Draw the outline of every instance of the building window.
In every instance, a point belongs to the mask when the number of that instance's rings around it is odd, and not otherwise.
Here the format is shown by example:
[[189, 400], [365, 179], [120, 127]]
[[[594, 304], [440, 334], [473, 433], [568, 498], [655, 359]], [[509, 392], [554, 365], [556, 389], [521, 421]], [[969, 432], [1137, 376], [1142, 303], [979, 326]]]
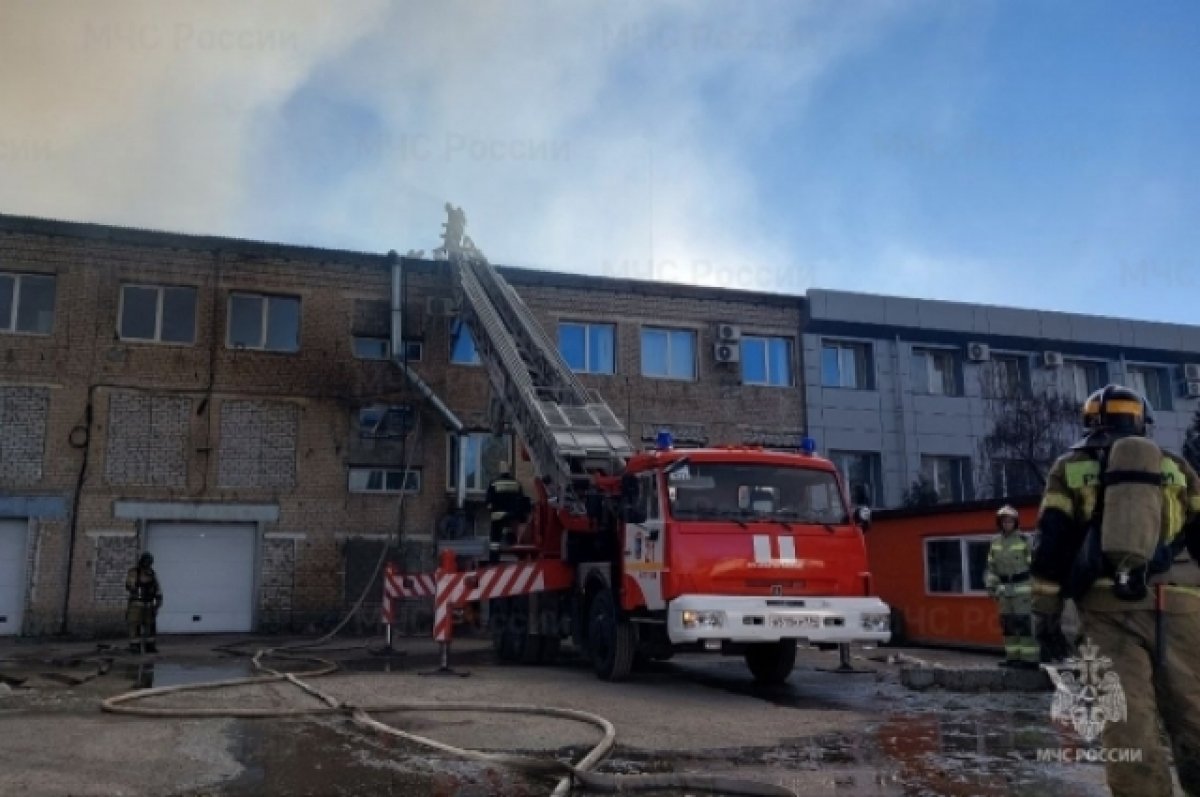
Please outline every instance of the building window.
[[0, 332], [15, 332], [37, 334], [48, 334], [52, 333], [56, 293], [55, 277], [29, 274], [0, 273]]
[[[510, 435], [495, 435], [489, 432], [471, 432], [466, 436], [466, 476], [465, 487], [468, 492], [484, 492], [493, 479], [500, 474], [500, 463], [512, 463], [513, 443]], [[447, 485], [449, 491], [457, 490], [458, 476], [458, 442], [455, 435], [451, 434], [447, 436], [448, 455], [447, 460], [448, 464]]]
[[652, 377], [685, 380], [694, 380], [696, 376], [696, 333], [692, 330], [653, 328], [644, 328], [641, 333], [641, 353], [642, 375]]
[[791, 361], [791, 340], [783, 337], [767, 337], [743, 336], [741, 340], [742, 380], [744, 384], [788, 387], [792, 386]]
[[370, 439], [399, 439], [408, 434], [415, 426], [415, 414], [412, 408], [408, 406], [373, 405], [360, 408], [357, 412], [357, 423], [360, 437]]
[[1129, 387], [1138, 391], [1149, 403], [1153, 409], [1162, 410], [1170, 410], [1170, 383], [1166, 368], [1142, 365], [1129, 365], [1127, 369]]
[[467, 325], [460, 320], [455, 320], [451, 325], [450, 336], [451, 346], [450, 363], [460, 365], [480, 365], [481, 361], [472, 335]]
[[945, 594], [972, 594], [986, 592], [985, 579], [986, 568], [991, 539], [978, 537], [925, 539], [926, 584], [928, 593]]
[[1002, 498], [1013, 496], [1023, 496], [1039, 494], [1042, 490], [1042, 481], [1033, 467], [1025, 462], [1017, 460], [1004, 460], [998, 459], [992, 461], [991, 466], [993, 497]]
[[933, 395], [952, 396], [959, 395], [955, 353], [946, 350], [914, 348], [912, 354], [912, 375], [914, 392]]
[[295, 297], [275, 296], [235, 293], [230, 296], [228, 343], [229, 348], [236, 348], [283, 352], [295, 352], [299, 350], [300, 299]]
[[122, 340], [188, 344], [194, 343], [196, 322], [196, 289], [191, 287], [178, 287], [135, 285], [124, 285], [121, 290], [118, 331]]
[[878, 452], [829, 451], [829, 457], [838, 469], [846, 483], [851, 502], [855, 505], [876, 506], [883, 504], [881, 492], [881, 458]]
[[[390, 339], [385, 337], [359, 336], [354, 336], [352, 343], [354, 356], [359, 359], [370, 360], [389, 360], [391, 356], [391, 346]], [[419, 341], [405, 341], [405, 361], [411, 363], [421, 361], [423, 356], [423, 343]]]
[[419, 493], [421, 488], [421, 470], [390, 469], [363, 467], [351, 467], [349, 471], [348, 488], [351, 493], [368, 493], [391, 494], [407, 493], [412, 494]]
[[1063, 365], [1060, 380], [1060, 385], [1067, 395], [1082, 403], [1095, 391], [1104, 386], [1105, 374], [1103, 366], [1100, 362], [1075, 360], [1066, 360]]
[[615, 374], [615, 327], [610, 324], [598, 324], [567, 322], [560, 322], [558, 329], [559, 350], [569, 367], [576, 373], [607, 374]]
[[921, 460], [921, 472], [933, 485], [938, 495], [939, 503], [958, 502], [968, 500], [972, 497], [969, 469], [969, 460], [965, 458], [922, 455]]
[[993, 355], [983, 370], [986, 381], [984, 388], [985, 395], [991, 398], [1012, 398], [1028, 394], [1028, 359], [1014, 355]]
[[856, 389], [871, 389], [870, 347], [864, 343], [826, 340], [822, 342], [822, 385], [826, 387], [836, 387]]

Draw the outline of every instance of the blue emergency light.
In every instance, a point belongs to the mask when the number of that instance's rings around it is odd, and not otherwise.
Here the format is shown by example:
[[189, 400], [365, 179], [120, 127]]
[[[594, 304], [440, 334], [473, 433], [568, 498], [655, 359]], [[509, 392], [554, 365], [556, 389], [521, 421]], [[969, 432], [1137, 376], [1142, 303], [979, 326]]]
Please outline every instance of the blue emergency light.
[[811, 437], [806, 436], [801, 439], [801, 449], [804, 454], [812, 456], [816, 451], [817, 446], [815, 439]]
[[673, 446], [673, 437], [670, 431], [666, 430], [658, 430], [656, 437], [656, 448], [659, 450], [670, 450]]

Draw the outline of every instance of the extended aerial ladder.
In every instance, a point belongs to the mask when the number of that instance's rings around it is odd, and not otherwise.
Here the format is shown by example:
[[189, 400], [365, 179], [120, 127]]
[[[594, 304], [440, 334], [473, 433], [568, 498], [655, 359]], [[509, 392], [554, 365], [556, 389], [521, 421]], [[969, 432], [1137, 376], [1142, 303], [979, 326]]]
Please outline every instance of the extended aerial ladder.
[[386, 596], [434, 597], [434, 637], [442, 646], [442, 669], [446, 671], [455, 610], [469, 603], [487, 603], [494, 646], [501, 661], [551, 662], [566, 635], [590, 658], [600, 678], [617, 681], [629, 675], [635, 655], [664, 658], [679, 650], [743, 655], [756, 680], [780, 684], [793, 669], [798, 644], [835, 644], [847, 662], [850, 643], [887, 641], [890, 609], [872, 594], [863, 538], [847, 508], [844, 487], [832, 462], [812, 455], [812, 446], [797, 454], [744, 446], [675, 450], [667, 438], [653, 451], [634, 452], [625, 429], [601, 397], [581, 384], [524, 302], [466, 237], [462, 210], [449, 206], [443, 246], [435, 254], [448, 262], [458, 298], [459, 320], [470, 332], [492, 388], [493, 425], [508, 421], [519, 436], [540, 480], [530, 528], [532, 543], [509, 546], [509, 559], [461, 571], [453, 548], [443, 549], [436, 574], [388, 574]]
[[449, 205], [442, 247], [434, 252], [450, 264], [455, 282], [461, 323], [470, 331], [491, 385], [493, 423], [509, 419], [522, 441], [551, 502], [575, 515], [585, 513], [585, 499], [593, 475], [618, 475], [634, 450], [623, 425], [597, 392], [587, 389], [572, 371], [521, 298], [465, 235], [465, 214]]

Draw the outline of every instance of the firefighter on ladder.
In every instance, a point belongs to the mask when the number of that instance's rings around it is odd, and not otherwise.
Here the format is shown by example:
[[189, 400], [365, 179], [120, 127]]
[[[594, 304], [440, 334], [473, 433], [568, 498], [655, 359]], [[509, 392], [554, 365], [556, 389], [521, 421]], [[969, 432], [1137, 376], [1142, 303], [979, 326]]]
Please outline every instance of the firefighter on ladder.
[[144, 552], [140, 557], [136, 566], [128, 571], [125, 586], [128, 595], [127, 622], [130, 641], [129, 650], [133, 653], [157, 653], [156, 640], [156, 615], [163, 602], [163, 594], [153, 566], [153, 556], [148, 552]]
[[1019, 518], [1017, 510], [1006, 504], [997, 511], [996, 522], [1000, 533], [992, 542], [989, 550], [985, 578], [985, 585], [989, 593], [998, 601], [1001, 626], [1004, 638], [1005, 658], [1000, 665], [1005, 666], [1037, 668], [1039, 660], [1039, 649], [1034, 637], [1033, 625], [1029, 543], [1018, 529]]
[[491, 522], [489, 545], [489, 560], [492, 564], [498, 561], [502, 546], [515, 544], [514, 526], [522, 519], [527, 499], [520, 483], [512, 476], [508, 462], [501, 462], [499, 475], [489, 485], [486, 496]]

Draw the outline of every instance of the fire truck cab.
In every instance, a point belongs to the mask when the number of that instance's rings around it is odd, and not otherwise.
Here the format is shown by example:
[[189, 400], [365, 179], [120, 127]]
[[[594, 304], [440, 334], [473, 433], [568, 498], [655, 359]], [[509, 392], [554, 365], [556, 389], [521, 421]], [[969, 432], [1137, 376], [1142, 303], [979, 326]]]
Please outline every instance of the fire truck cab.
[[580, 564], [581, 599], [589, 606], [575, 640], [590, 655], [601, 678], [621, 677], [630, 657], [663, 659], [679, 651], [711, 651], [743, 656], [759, 682], [780, 682], [792, 671], [798, 644], [886, 643], [890, 636], [889, 607], [872, 595], [862, 530], [866, 516], [851, 511], [835, 466], [810, 452], [798, 454], [743, 447], [675, 449], [667, 445], [632, 457], [621, 480], [619, 558], [614, 569], [600, 563]]

